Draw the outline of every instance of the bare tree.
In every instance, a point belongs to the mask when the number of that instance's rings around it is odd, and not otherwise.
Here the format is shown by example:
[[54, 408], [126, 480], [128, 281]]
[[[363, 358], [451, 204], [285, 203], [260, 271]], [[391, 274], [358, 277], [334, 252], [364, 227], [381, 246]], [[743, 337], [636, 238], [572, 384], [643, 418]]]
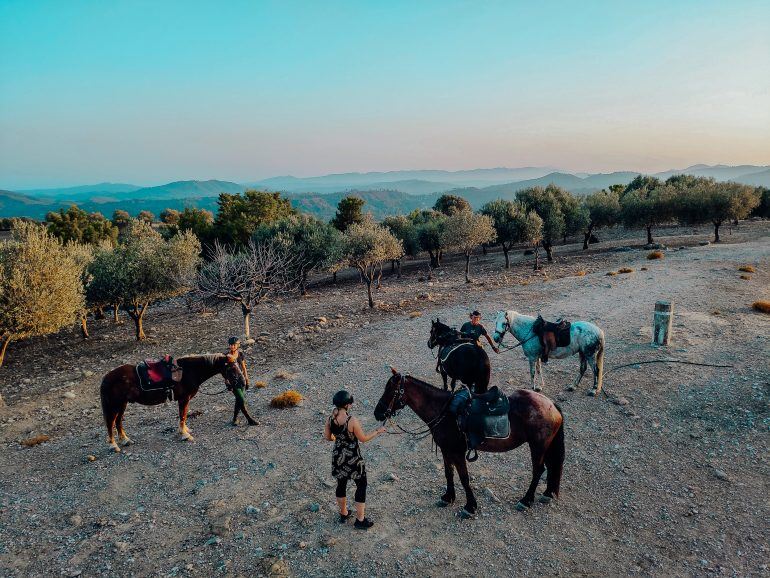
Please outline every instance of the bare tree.
[[203, 265], [197, 275], [196, 286], [193, 293], [193, 303], [212, 306], [220, 306], [225, 303], [232, 302], [240, 305], [244, 320], [244, 332], [246, 339], [250, 338], [250, 316], [255, 307], [266, 299], [295, 291], [298, 287], [303, 275], [302, 264], [297, 256], [280, 243], [270, 240], [264, 242], [256, 243], [249, 241], [243, 249], [239, 251], [227, 247], [216, 241], [209, 253], [207, 262]]

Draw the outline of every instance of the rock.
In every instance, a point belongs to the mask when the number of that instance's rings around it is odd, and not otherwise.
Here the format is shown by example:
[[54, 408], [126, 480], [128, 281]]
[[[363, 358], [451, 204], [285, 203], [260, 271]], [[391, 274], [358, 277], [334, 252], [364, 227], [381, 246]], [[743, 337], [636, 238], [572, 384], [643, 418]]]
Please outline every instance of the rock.
[[219, 544], [223, 540], [217, 536], [213, 536], [207, 540], [204, 545], [210, 546], [211, 545], [215, 545]]
[[72, 526], [78, 527], [83, 524], [82, 523], [82, 517], [78, 514], [72, 514], [74, 515], [70, 516], [69, 521]]
[[707, 246], [711, 244], [711, 242], [709, 241], [701, 241], [700, 243], [699, 241], [699, 246]]
[[305, 549], [307, 547], [307, 543], [303, 541], [300, 541], [299, 544], [299, 548], [301, 549]]
[[386, 481], [400, 481], [400, 479], [397, 475], [393, 473], [389, 473], [386, 477]]
[[97, 460], [96, 456], [90, 454], [86, 456], [87, 461], [92, 462]]
[[287, 577], [291, 575], [287, 564], [284, 560], [278, 560], [269, 565], [268, 570], [268, 576], [273, 577]]
[[0, 395], [0, 408], [5, 407], [5, 403], [2, 397], [2, 395]]
[[320, 511], [320, 504], [314, 502], [310, 504], [309, 509], [310, 511], [315, 513]]
[[318, 323], [324, 324], [328, 322], [327, 318], [324, 316], [320, 316], [315, 318]]
[[500, 502], [499, 498], [496, 497], [490, 488], [486, 487], [484, 489], [484, 493], [490, 501], [495, 502], [493, 503], [498, 503]]
[[321, 542], [324, 546], [329, 547], [336, 545], [339, 541], [339, 539], [335, 537], [331, 536], [327, 536], [321, 540]]
[[63, 394], [64, 399], [65, 398], [70, 399], [74, 399], [76, 398], [76, 394], [75, 393], [71, 391], [68, 391]]
[[94, 372], [90, 370], [83, 370], [82, 373], [84, 377], [92, 377], [94, 374]]
[[244, 339], [242, 343], [245, 345], [252, 345], [257, 342], [252, 338], [247, 338], [249, 339]]
[[259, 509], [252, 505], [247, 505], [245, 509], [246, 514], [250, 515], [254, 515], [258, 513], [259, 513]]
[[431, 301], [432, 299], [432, 295], [428, 292], [418, 293], [417, 298], [419, 299]]
[[714, 475], [719, 479], [725, 481], [731, 481], [730, 476], [729, 478], [728, 474], [721, 470], [715, 468], [714, 471]]
[[623, 397], [618, 397], [613, 400], [615, 404], [620, 406], [624, 406], [629, 404], [629, 400], [627, 398]]
[[120, 541], [114, 543], [115, 549], [116, 547], [117, 552], [123, 554], [127, 552], [129, 548], [129, 542]]

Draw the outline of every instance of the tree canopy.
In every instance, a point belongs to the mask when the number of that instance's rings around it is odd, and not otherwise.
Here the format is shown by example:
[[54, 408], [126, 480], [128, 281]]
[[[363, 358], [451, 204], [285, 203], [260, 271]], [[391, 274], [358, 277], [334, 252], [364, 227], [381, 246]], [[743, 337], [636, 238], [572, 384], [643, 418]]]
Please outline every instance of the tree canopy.
[[470, 210], [455, 210], [447, 219], [443, 234], [442, 243], [448, 247], [453, 247], [461, 251], [465, 257], [465, 282], [470, 283], [469, 272], [470, 256], [473, 250], [485, 243], [491, 243], [496, 239], [496, 233], [492, 219], [488, 215], [474, 213]]
[[462, 197], [450, 194], [444, 194], [439, 197], [434, 205], [434, 210], [444, 214], [445, 215], [450, 216], [458, 211], [468, 211], [472, 210], [470, 203]]
[[403, 245], [386, 227], [375, 223], [369, 218], [360, 223], [352, 223], [344, 233], [345, 247], [345, 261], [352, 267], [358, 269], [367, 287], [368, 302], [370, 309], [374, 307], [371, 288], [372, 283], [382, 267], [383, 262], [399, 259], [403, 254]]
[[241, 194], [232, 194], [224, 193], [220, 194], [217, 202], [218, 209], [214, 224], [214, 233], [220, 241], [228, 244], [243, 245], [247, 244], [256, 230], [261, 225], [271, 223], [296, 213], [289, 200], [282, 197], [280, 193], [248, 190]]
[[586, 196], [583, 201], [588, 215], [588, 221], [585, 228], [583, 250], [588, 249], [589, 242], [594, 230], [602, 228], [614, 226], [619, 222], [621, 209], [620, 204], [620, 192], [618, 186], [614, 185], [608, 190], [603, 190], [592, 193]]
[[496, 241], [500, 244], [505, 256], [505, 269], [510, 267], [509, 253], [513, 245], [519, 243], [534, 243], [539, 242], [542, 231], [543, 221], [534, 211], [528, 210], [522, 203], [499, 199], [482, 206], [481, 213], [489, 216], [492, 220], [496, 235]]
[[351, 196], [347, 196], [339, 201], [336, 213], [330, 224], [343, 233], [351, 224], [360, 223], [364, 220], [363, 208], [365, 201], [359, 197]]
[[100, 213], [96, 212], [90, 214], [73, 204], [67, 210], [61, 209], [56, 212], [49, 212], [45, 218], [48, 225], [48, 232], [65, 243], [70, 242], [97, 244], [106, 241], [114, 245], [117, 241], [118, 235], [118, 228]]

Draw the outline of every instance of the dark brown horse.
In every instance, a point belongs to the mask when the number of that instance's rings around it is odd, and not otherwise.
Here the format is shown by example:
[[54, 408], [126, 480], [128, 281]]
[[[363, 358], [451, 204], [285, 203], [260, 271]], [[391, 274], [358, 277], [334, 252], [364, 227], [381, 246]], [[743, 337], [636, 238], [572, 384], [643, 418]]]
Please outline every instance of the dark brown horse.
[[[123, 428], [123, 416], [128, 403], [138, 403], [144, 405], [157, 405], [166, 401], [167, 397], [165, 390], [145, 391], [141, 389], [135, 365], [126, 364], [115, 368], [104, 376], [100, 387], [101, 403], [108, 434], [108, 442], [114, 451], [119, 452], [120, 448], [114, 440], [114, 430], [117, 429], [120, 441], [124, 446], [131, 443]], [[179, 411], [179, 431], [183, 439], [192, 441], [193, 437], [186, 425], [186, 419], [189, 402], [196, 394], [201, 384], [218, 373], [224, 375], [226, 356], [221, 354], [182, 357], [176, 360], [182, 371], [181, 379], [173, 387], [173, 398], [178, 401]]]
[[[558, 497], [565, 453], [563, 418], [559, 408], [547, 397], [529, 390], [518, 390], [509, 396], [510, 408], [509, 417], [511, 428], [510, 437], [503, 439], [486, 439], [477, 450], [488, 452], [507, 452], [525, 443], [529, 444], [532, 461], [532, 480], [525, 494], [515, 506], [521, 511], [533, 504], [537, 486], [543, 472], [547, 468], [547, 488], [539, 500], [544, 504]], [[459, 429], [454, 415], [447, 412], [451, 393], [409, 376], [403, 376], [391, 367], [393, 375], [387, 382], [383, 395], [375, 407], [374, 416], [380, 422], [392, 416], [407, 405], [429, 426], [436, 444], [442, 451], [447, 488], [437, 505], [445, 507], [454, 502], [455, 494], [453, 468], [456, 468], [466, 494], [466, 503], [461, 515], [467, 517], [476, 513], [477, 503], [470, 485], [466, 457], [466, 441]]]
[[457, 380], [466, 385], [475, 393], [483, 393], [487, 391], [491, 376], [491, 365], [487, 352], [472, 339], [463, 338], [460, 332], [442, 323], [438, 319], [432, 322], [430, 337], [428, 341], [428, 346], [431, 350], [438, 345], [437, 371], [441, 374], [445, 391], [448, 387], [447, 378], [451, 378], [451, 390], [455, 390]]

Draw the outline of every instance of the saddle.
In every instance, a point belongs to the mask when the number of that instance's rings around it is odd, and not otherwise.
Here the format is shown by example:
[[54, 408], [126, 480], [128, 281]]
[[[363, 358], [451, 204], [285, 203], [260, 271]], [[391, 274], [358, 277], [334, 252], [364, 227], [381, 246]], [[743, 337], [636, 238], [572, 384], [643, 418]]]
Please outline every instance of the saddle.
[[457, 415], [460, 431], [465, 435], [468, 449], [466, 459], [472, 462], [478, 458], [477, 448], [487, 439], [497, 439], [506, 438], [510, 435], [509, 408], [509, 398], [494, 385], [486, 393], [475, 395], [470, 393], [467, 388], [463, 388], [454, 394], [449, 406], [449, 411]]
[[140, 387], [143, 391], [165, 391], [169, 400], [171, 400], [174, 385], [180, 381], [182, 377], [182, 369], [175, 362], [172, 356], [166, 355], [162, 358], [157, 360], [149, 359], [142, 361], [136, 366], [136, 370], [139, 381]]
[[545, 321], [539, 314], [533, 326], [533, 332], [538, 336], [542, 348], [541, 359], [544, 363], [548, 361], [548, 357], [551, 352], [558, 347], [565, 347], [569, 345], [571, 340], [570, 335], [571, 323], [561, 318], [555, 323]]

